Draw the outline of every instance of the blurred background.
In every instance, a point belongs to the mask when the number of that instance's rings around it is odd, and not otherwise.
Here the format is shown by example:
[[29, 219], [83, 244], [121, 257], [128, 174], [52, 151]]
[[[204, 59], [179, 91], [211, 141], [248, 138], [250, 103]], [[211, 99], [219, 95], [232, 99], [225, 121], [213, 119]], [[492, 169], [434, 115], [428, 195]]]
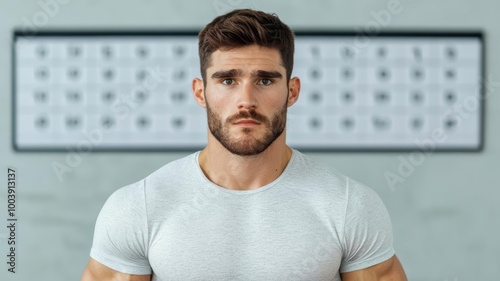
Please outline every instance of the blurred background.
[[[73, 152], [16, 152], [12, 145], [11, 62], [12, 32], [14, 28], [56, 29], [121, 30], [147, 29], [186, 30], [199, 30], [216, 16], [236, 8], [251, 8], [275, 13], [293, 29], [356, 31], [375, 19], [374, 15], [396, 3], [401, 8], [400, 12], [391, 16], [384, 28], [388, 30], [409, 31], [457, 31], [480, 30], [485, 34], [486, 58], [485, 73], [488, 95], [485, 101], [484, 149], [476, 152], [435, 152], [426, 155], [424, 159], [403, 175], [398, 170], [411, 156], [411, 152], [308, 152], [311, 156], [373, 188], [385, 202], [391, 216], [394, 228], [395, 249], [411, 281], [428, 281], [497, 280], [500, 275], [500, 206], [497, 202], [500, 197], [498, 180], [500, 149], [500, 131], [494, 119], [499, 118], [500, 66], [500, 53], [495, 51], [500, 44], [497, 12], [500, 8], [500, 2], [492, 0], [470, 1], [463, 0], [337, 1], [289, 1], [285, 2], [256, 0], [163, 1], [157, 0], [128, 1], [64, 0], [20, 1], [8, 0], [0, 2], [0, 133], [0, 214], [0, 254], [7, 262], [7, 168], [14, 168], [17, 173], [17, 261], [15, 274], [8, 272], [8, 265], [4, 262], [0, 269], [0, 280], [78, 280], [89, 257], [96, 217], [108, 196], [118, 188], [141, 179], [166, 163], [192, 153], [192, 151], [168, 152], [94, 152], [83, 155], [78, 164], [59, 178], [53, 168], [53, 162], [65, 163]], [[388, 181], [387, 175], [392, 173], [401, 177], [396, 183]], [[45, 12], [46, 22], [35, 18]], [[52, 3], [52, 10], [46, 11], [47, 3]]]

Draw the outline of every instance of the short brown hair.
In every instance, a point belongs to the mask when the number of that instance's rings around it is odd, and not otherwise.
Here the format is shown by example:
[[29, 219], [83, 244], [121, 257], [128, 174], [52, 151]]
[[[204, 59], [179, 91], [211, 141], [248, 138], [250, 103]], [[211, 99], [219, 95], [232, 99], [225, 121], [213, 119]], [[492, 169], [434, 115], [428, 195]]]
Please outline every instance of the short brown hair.
[[264, 47], [276, 49], [280, 52], [282, 63], [286, 70], [287, 82], [289, 81], [293, 68], [294, 44], [294, 35], [291, 29], [279, 19], [277, 15], [249, 9], [238, 9], [217, 17], [199, 32], [199, 54], [201, 75], [206, 85], [206, 71], [211, 63], [211, 54], [218, 50], [229, 50], [233, 48], [241, 47], [255, 44]]

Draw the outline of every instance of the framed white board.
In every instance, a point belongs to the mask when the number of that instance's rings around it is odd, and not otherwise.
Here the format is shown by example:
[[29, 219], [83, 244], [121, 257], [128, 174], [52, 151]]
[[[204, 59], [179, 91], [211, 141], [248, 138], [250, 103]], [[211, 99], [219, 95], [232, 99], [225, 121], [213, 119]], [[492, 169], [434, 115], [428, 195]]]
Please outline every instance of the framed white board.
[[[293, 76], [301, 77], [302, 87], [300, 100], [288, 110], [287, 141], [294, 148], [313, 151], [403, 151], [428, 148], [438, 151], [480, 151], [483, 146], [484, 103], [483, 98], [484, 45], [482, 32], [459, 33], [455, 32], [386, 32], [360, 40], [359, 35], [349, 32], [326, 32], [296, 31], [295, 62]], [[65, 151], [69, 149], [90, 149], [94, 151], [164, 151], [200, 149], [206, 144], [207, 127], [205, 111], [195, 103], [190, 90], [192, 77], [200, 77], [197, 43], [197, 32], [119, 31], [45, 31], [26, 37], [19, 31], [13, 31], [13, 148], [18, 151]]]

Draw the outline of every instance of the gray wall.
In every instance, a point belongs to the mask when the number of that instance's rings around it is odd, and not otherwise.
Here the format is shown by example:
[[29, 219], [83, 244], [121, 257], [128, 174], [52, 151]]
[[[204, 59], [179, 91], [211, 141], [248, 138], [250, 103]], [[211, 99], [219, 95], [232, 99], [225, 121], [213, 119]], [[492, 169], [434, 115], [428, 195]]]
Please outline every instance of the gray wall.
[[[386, 171], [397, 172], [401, 157], [408, 159], [410, 153], [316, 153], [311, 155], [368, 185], [378, 192], [388, 207], [393, 220], [396, 250], [411, 280], [418, 281], [498, 280], [500, 273], [500, 205], [496, 202], [500, 197], [500, 188], [497, 181], [500, 152], [500, 130], [493, 120], [500, 118], [500, 83], [490, 83], [491, 93], [486, 101], [486, 129], [485, 150], [479, 153], [436, 153], [426, 156], [424, 162], [392, 190], [383, 176]], [[15, 153], [11, 148], [11, 91], [10, 54], [11, 30], [16, 26], [24, 26], [23, 18], [30, 19], [38, 12], [43, 11], [37, 1], [1, 1], [0, 6], [0, 120], [0, 212], [6, 215], [6, 167], [16, 167], [18, 174], [18, 261], [16, 274], [7, 273], [6, 264], [0, 266], [0, 280], [78, 280], [89, 254], [96, 216], [107, 197], [119, 187], [140, 179], [164, 164], [189, 153], [92, 153], [84, 157], [80, 165], [73, 171], [64, 175], [64, 181], [59, 182], [51, 167], [53, 161], [64, 162], [68, 153]], [[150, 0], [130, 1], [65, 0], [45, 27], [69, 28], [200, 28], [219, 13], [214, 3], [237, 3], [237, 7], [250, 7], [276, 13], [293, 28], [322, 28], [326, 29], [363, 27], [374, 18], [370, 12], [386, 9], [388, 1], [375, 1], [300, 1], [272, 2], [263, 0], [177, 1]], [[493, 0], [470, 1], [466, 0], [401, 0], [402, 13], [393, 14], [387, 29], [483, 29], [486, 35], [487, 57], [486, 73], [495, 81], [500, 81], [500, 52], [494, 52], [500, 45], [500, 32], [498, 28], [498, 14], [500, 2]], [[3, 214], [0, 225], [1, 257], [6, 256], [6, 221]]]

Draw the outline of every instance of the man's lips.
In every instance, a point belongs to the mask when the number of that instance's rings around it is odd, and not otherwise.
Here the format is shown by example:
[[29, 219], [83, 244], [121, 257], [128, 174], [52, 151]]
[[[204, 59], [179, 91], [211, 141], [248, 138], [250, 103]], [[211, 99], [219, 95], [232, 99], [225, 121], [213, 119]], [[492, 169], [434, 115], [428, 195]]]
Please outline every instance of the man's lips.
[[252, 119], [242, 119], [234, 123], [236, 125], [247, 125], [249, 126], [253, 125], [257, 125], [261, 124], [261, 123]]

